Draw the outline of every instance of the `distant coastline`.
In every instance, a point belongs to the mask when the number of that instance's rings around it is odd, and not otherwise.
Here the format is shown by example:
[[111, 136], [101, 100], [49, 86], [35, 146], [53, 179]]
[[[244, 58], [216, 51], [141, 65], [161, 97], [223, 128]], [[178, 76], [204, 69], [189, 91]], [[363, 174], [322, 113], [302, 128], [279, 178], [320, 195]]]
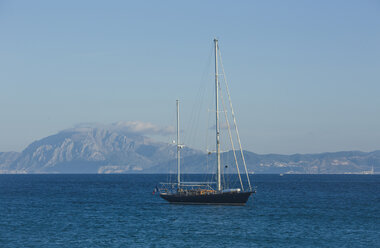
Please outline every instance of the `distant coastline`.
[[[60, 132], [32, 143], [21, 152], [0, 152], [0, 174], [44, 174], [71, 173], [112, 174], [124, 173], [143, 174], [163, 174], [176, 172], [176, 149], [175, 145], [156, 141], [139, 134], [127, 132], [121, 129], [110, 129], [106, 127], [89, 128]], [[380, 168], [380, 150], [371, 152], [351, 151], [333, 152], [313, 154], [295, 154], [291, 155], [269, 154], [258, 154], [248, 151], [244, 151], [249, 173], [264, 174], [356, 174], [364, 175], [377, 174]], [[186, 146], [182, 152], [183, 173], [213, 173], [214, 156]], [[232, 169], [235, 165], [232, 160], [233, 156], [231, 151], [222, 154], [222, 158], [226, 167], [225, 173], [233, 173]]]

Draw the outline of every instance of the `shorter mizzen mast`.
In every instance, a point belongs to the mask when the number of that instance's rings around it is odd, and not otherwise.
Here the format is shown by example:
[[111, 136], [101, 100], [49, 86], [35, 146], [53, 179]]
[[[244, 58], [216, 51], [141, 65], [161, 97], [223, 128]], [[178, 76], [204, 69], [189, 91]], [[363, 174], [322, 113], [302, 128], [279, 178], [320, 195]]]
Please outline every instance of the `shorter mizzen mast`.
[[177, 114], [177, 147], [177, 174], [178, 190], [180, 187], [180, 182], [181, 184], [180, 177], [180, 150], [181, 148], [180, 143], [179, 126], [179, 100], [176, 100]]

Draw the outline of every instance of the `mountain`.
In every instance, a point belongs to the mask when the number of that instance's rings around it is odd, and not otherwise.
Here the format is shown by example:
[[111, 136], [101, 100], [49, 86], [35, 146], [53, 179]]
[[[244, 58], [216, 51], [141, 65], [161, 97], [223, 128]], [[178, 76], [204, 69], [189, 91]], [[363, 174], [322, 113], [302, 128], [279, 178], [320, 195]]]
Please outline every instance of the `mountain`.
[[[4, 163], [3, 168], [3, 173], [108, 173], [122, 173], [143, 171], [156, 164], [175, 158], [176, 150], [176, 145], [157, 142], [139, 134], [127, 131], [121, 128], [97, 127], [87, 127], [70, 129], [34, 142], [27, 147], [21, 154], [13, 155], [13, 162]], [[194, 155], [200, 152], [186, 147], [183, 151], [184, 156]]]

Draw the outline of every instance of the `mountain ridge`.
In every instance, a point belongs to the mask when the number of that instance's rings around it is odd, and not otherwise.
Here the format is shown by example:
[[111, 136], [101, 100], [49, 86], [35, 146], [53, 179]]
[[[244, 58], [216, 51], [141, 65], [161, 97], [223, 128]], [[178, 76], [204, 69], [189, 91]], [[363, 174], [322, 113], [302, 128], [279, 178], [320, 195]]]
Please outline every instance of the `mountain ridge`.
[[[380, 168], [380, 150], [370, 152], [354, 151], [347, 151], [331, 152], [312, 154], [293, 154], [289, 155], [273, 154], [258, 154], [248, 151], [244, 151], [247, 168], [249, 173], [262, 173], [291, 174], [371, 174], [372, 167], [377, 172]], [[215, 156], [203, 154], [198, 154], [183, 158], [181, 165], [181, 171], [184, 173], [214, 173], [215, 169], [216, 160]], [[221, 158], [225, 158], [223, 164], [225, 173], [234, 173], [233, 170], [236, 170], [236, 165], [231, 151], [221, 154]], [[158, 173], [166, 167], [171, 169], [169, 172], [176, 172], [176, 159], [169, 161], [150, 168], [148, 171], [152, 173]], [[238, 161], [240, 172], [244, 171], [242, 159], [238, 155]]]

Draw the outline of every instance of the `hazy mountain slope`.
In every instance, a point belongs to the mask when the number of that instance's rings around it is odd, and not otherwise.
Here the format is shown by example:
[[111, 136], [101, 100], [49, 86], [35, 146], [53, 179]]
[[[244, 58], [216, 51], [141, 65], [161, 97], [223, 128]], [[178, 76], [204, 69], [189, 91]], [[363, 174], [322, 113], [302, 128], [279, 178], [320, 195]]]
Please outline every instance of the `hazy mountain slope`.
[[15, 173], [13, 170], [13, 172], [9, 170], [10, 166], [20, 155], [20, 153], [16, 152], [0, 152], [0, 173]]

